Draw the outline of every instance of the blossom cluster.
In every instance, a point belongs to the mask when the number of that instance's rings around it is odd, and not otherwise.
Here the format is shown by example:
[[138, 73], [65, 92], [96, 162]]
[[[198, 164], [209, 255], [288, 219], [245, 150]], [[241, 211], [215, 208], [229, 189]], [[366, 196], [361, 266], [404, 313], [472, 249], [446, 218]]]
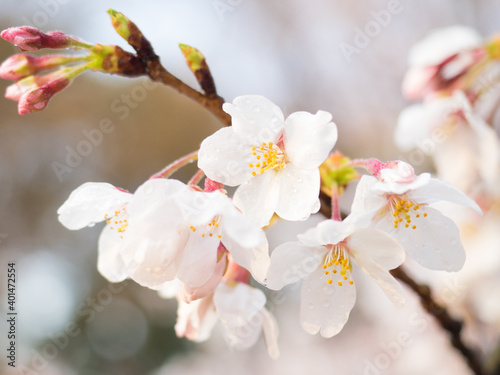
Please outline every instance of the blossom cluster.
[[[102, 222], [106, 223], [98, 242], [98, 270], [110, 282], [119, 282], [128, 279], [178, 301], [177, 335], [198, 342], [207, 340], [218, 321], [229, 345], [240, 350], [252, 346], [263, 332], [269, 356], [278, 357], [278, 325], [266, 302], [265, 288], [275, 291], [302, 279], [300, 321], [305, 332], [331, 337], [339, 333], [347, 322], [356, 299], [356, 267], [370, 276], [398, 308], [405, 303], [404, 291], [390, 271], [400, 266], [408, 256], [427, 269], [457, 272], [465, 265], [465, 253], [458, 226], [434, 204], [443, 200], [481, 212], [481, 208], [461, 190], [473, 196], [487, 209], [499, 180], [499, 142], [480, 101], [489, 87], [477, 83], [478, 74], [500, 57], [498, 38], [484, 43], [466, 28], [448, 29], [445, 36], [435, 35], [417, 45], [410, 57], [411, 66], [402, 87], [408, 99], [423, 99], [424, 103], [408, 108], [400, 115], [395, 141], [403, 150], [411, 150], [438, 128], [451, 137], [460, 138], [435, 158], [438, 172], [447, 183], [426, 173], [418, 175], [410, 164], [400, 160], [384, 162], [374, 159], [352, 160], [333, 150], [338, 138], [337, 126], [328, 112], [295, 112], [285, 118], [281, 109], [267, 98], [257, 95], [240, 96], [221, 107], [231, 118], [231, 126], [224, 127], [202, 141], [199, 150], [174, 162], [139, 186], [134, 193], [107, 183], [88, 182], [75, 189], [58, 210], [59, 220], [67, 229], [78, 230]], [[0, 66], [0, 77], [17, 82], [7, 88], [7, 98], [19, 101], [19, 114], [43, 110], [52, 96], [67, 86], [76, 75], [88, 69], [120, 74], [125, 73], [124, 61], [134, 65], [134, 57], [115, 46], [91, 45], [59, 32], [44, 33], [31, 27], [6, 29], [0, 36], [26, 50], [68, 48], [89, 51], [85, 56], [52, 55], [36, 57], [24, 54], [14, 55]], [[305, 221], [323, 207], [332, 212], [327, 218], [293, 240], [270, 250], [265, 231], [278, 220]], [[172, 172], [196, 159], [199, 170], [187, 184], [171, 177]], [[338, 199], [348, 185], [356, 184], [351, 210], [342, 215], [338, 207]], [[466, 176], [458, 181], [448, 178], [450, 157], [457, 164], [466, 164]], [[121, 36], [129, 39], [129, 21], [115, 12], [110, 12]], [[202, 63], [192, 71], [205, 70]], [[355, 168], [362, 168], [368, 173], [360, 174]], [[198, 185], [204, 175], [204, 188]], [[236, 188], [229, 195], [226, 187]]]
[[[403, 161], [381, 162], [374, 159], [345, 162], [357, 166], [364, 166], [372, 175], [352, 174], [351, 181], [359, 179], [351, 212], [344, 220], [327, 219], [298, 237], [298, 241], [281, 244], [270, 254], [264, 230], [279, 217], [286, 220], [304, 220], [319, 210], [322, 181], [319, 167], [327, 160], [337, 140], [337, 129], [329, 113], [320, 110], [315, 114], [296, 112], [285, 118], [278, 106], [262, 96], [238, 96], [232, 103], [225, 103], [224, 110], [232, 116], [232, 126], [220, 129], [202, 142], [198, 155], [198, 166], [206, 175], [205, 188], [156, 175], [140, 186], [133, 194], [105, 183], [86, 183], [76, 189], [58, 211], [60, 220], [68, 229], [80, 229], [100, 221], [108, 222], [99, 239], [98, 269], [108, 280], [116, 282], [129, 278], [146, 287], [158, 290], [161, 296], [176, 297], [179, 302], [177, 334], [196, 341], [207, 339], [216, 321], [221, 320], [228, 343], [237, 348], [249, 347], [257, 340], [260, 329], [264, 331], [270, 356], [277, 356], [277, 327], [273, 316], [265, 307], [265, 296], [260, 289], [250, 286], [250, 277], [273, 291], [304, 278], [300, 312], [301, 325], [308, 333], [330, 337], [338, 333], [346, 323], [356, 298], [356, 285], [352, 268], [359, 267], [374, 279], [396, 306], [403, 306], [405, 299], [402, 288], [389, 271], [402, 264], [406, 253], [426, 268], [458, 272], [466, 260], [457, 226], [431, 204], [443, 199], [481, 211], [474, 202], [454, 187], [427, 174], [416, 175], [412, 167]], [[225, 185], [237, 187], [231, 199], [224, 189]], [[243, 328], [253, 334], [237, 334]]]

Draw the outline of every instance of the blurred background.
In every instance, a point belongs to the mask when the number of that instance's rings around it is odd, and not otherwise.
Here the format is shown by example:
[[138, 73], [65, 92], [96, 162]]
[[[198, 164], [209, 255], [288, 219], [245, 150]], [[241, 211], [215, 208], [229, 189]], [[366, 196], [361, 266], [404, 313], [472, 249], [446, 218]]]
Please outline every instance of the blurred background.
[[[298, 286], [289, 287], [286, 293], [268, 294], [268, 307], [278, 316], [281, 357], [274, 362], [267, 357], [263, 340], [247, 352], [230, 351], [217, 330], [208, 342], [198, 345], [175, 337], [176, 303], [130, 281], [112, 286], [96, 270], [97, 240], [102, 226], [71, 232], [58, 223], [56, 210], [76, 187], [87, 181], [103, 181], [133, 191], [147, 178], [178, 157], [196, 149], [201, 141], [221, 126], [215, 118], [198, 105], [167, 87], [148, 85], [146, 78], [129, 79], [87, 72], [62, 93], [55, 96], [45, 111], [19, 117], [16, 102], [0, 99], [0, 275], [3, 287], [9, 261], [17, 264], [18, 353], [18, 374], [111, 374], [217, 374], [223, 372], [274, 374], [334, 373], [359, 374], [469, 374], [466, 364], [450, 347], [449, 341], [411, 295], [405, 308], [397, 311], [377, 287], [362, 284], [350, 321], [339, 335], [329, 340], [307, 335], [299, 326]], [[228, 101], [241, 94], [261, 94], [272, 100], [287, 114], [301, 110], [315, 112], [320, 109], [331, 112], [340, 131], [337, 149], [351, 157], [374, 157], [384, 160], [406, 157], [394, 147], [392, 134], [399, 111], [407, 105], [399, 91], [409, 48], [433, 29], [458, 24], [471, 26], [487, 37], [499, 29], [500, 2], [492, 0], [400, 0], [398, 9], [362, 49], [346, 55], [346, 44], [353, 46], [356, 34], [388, 8], [388, 1], [294, 0], [155, 0], [135, 1], [85, 0], [0, 0], [0, 29], [29, 24], [45, 31], [60, 30], [93, 43], [126, 45], [112, 28], [106, 9], [113, 8], [130, 17], [150, 40], [167, 70], [197, 89], [178, 47], [179, 41], [199, 48], [206, 56], [220, 95]], [[62, 174], [56, 172], [55, 166], [66, 161], [90, 131], [109, 118], [114, 129]], [[270, 249], [321, 220], [317, 216], [304, 223], [281, 223], [269, 231]], [[6, 365], [6, 294], [2, 286], [0, 326], [0, 374], [10, 370]], [[480, 328], [468, 340], [489, 352], [498, 338], [494, 332]], [[467, 289], [452, 275], [444, 275], [448, 280], [441, 284], [453, 298]], [[14, 46], [0, 40], [0, 61], [19, 51]], [[195, 169], [182, 170], [176, 177], [187, 182]], [[425, 162], [416, 167], [421, 171], [431, 167]], [[10, 84], [0, 80], [0, 92]]]

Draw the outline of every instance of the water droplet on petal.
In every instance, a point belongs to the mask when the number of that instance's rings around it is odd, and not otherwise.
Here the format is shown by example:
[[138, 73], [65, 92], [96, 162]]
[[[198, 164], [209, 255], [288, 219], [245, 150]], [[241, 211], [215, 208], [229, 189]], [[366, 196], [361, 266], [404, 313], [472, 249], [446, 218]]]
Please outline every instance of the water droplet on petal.
[[88, 227], [94, 227], [96, 223], [94, 222], [92, 222], [88, 224]]

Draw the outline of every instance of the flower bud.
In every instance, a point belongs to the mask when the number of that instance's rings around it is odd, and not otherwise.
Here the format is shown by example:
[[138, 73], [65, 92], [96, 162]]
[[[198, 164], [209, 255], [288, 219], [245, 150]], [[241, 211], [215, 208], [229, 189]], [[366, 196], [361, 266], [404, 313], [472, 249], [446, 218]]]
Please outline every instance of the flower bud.
[[20, 115], [22, 115], [43, 110], [47, 105], [52, 96], [63, 89], [69, 85], [70, 81], [67, 77], [62, 76], [40, 87], [29, 90], [23, 94], [19, 100], [18, 111]]
[[121, 13], [116, 11], [112, 9], [109, 9], [108, 12], [111, 18], [113, 27], [120, 36], [127, 41], [130, 35], [130, 28], [129, 30], [130, 21], [128, 18]]
[[28, 76], [33, 75], [45, 70], [49, 70], [60, 66], [64, 64], [85, 60], [87, 57], [76, 57], [60, 55], [49, 55], [37, 57], [25, 54], [17, 54], [10, 57], [0, 65], [0, 78], [17, 81]]
[[63, 33], [56, 31], [45, 33], [33, 27], [25, 26], [20, 27], [15, 27], [4, 30], [0, 35], [5, 40], [18, 46], [22, 51], [33, 51], [45, 48], [57, 49], [66, 48], [88, 48], [92, 46], [74, 39]]

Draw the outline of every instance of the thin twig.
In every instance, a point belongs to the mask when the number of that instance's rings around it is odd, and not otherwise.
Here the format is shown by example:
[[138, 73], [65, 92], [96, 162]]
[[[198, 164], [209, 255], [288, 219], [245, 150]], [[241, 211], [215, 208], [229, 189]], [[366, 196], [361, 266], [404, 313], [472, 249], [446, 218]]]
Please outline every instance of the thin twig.
[[435, 302], [432, 296], [430, 288], [426, 285], [417, 283], [400, 267], [390, 271], [392, 275], [406, 284], [419, 296], [421, 304], [426, 311], [431, 315], [434, 316], [442, 328], [449, 333], [452, 345], [459, 351], [466, 361], [468, 365], [476, 375], [484, 375], [485, 373], [479, 360], [478, 355], [463, 342], [460, 334], [463, 326], [463, 322], [452, 318], [446, 308]]
[[[128, 26], [130, 33], [128, 39], [128, 43], [136, 50], [138, 58], [142, 61], [146, 69], [146, 74], [154, 81], [159, 82], [171, 87], [180, 93], [190, 98], [198, 103], [209, 111], [225, 125], [230, 127], [231, 123], [231, 116], [222, 110], [224, 99], [215, 93], [215, 85], [208, 95], [204, 95], [198, 91], [192, 88], [166, 70], [162, 65], [151, 44], [145, 37], [139, 29], [133, 22], [129, 21]], [[212, 77], [204, 79], [210, 79], [213, 81]]]

